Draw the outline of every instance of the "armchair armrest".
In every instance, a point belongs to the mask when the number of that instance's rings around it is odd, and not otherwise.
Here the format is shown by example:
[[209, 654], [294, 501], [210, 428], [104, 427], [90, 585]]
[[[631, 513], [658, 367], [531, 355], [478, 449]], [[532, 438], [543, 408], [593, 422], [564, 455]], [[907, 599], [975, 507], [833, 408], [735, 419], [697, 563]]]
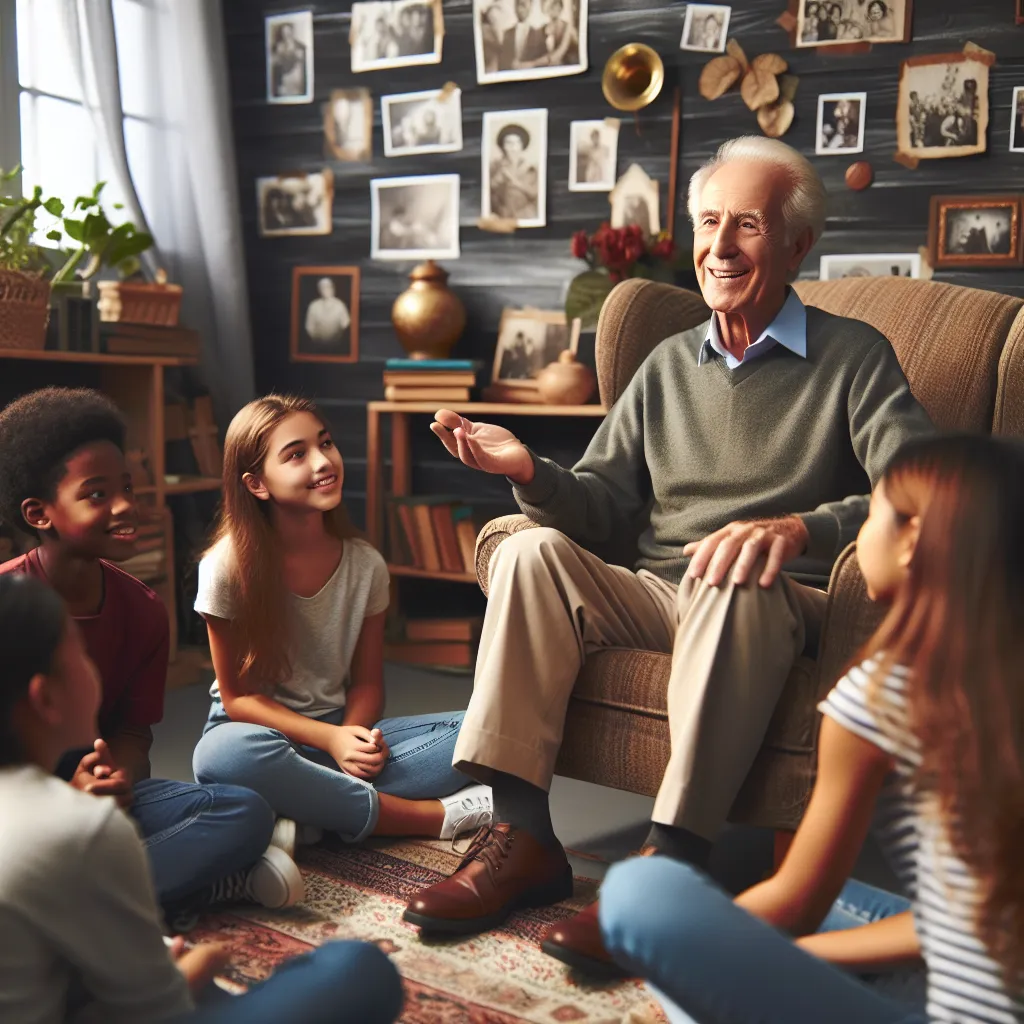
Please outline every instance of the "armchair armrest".
[[499, 544], [508, 537], [526, 529], [535, 528], [536, 524], [523, 514], [512, 514], [493, 519], [482, 528], [477, 539], [475, 551], [475, 565], [479, 584], [486, 597], [488, 593], [489, 581], [489, 566], [492, 555]]

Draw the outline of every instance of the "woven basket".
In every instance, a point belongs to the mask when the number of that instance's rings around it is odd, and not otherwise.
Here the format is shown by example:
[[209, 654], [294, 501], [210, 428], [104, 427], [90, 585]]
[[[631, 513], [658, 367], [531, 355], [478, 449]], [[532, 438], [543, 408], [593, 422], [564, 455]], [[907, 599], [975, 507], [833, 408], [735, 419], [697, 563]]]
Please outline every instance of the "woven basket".
[[104, 281], [97, 284], [100, 295], [98, 306], [101, 321], [173, 326], [178, 324], [183, 289], [178, 285], [166, 284]]
[[34, 276], [14, 271], [0, 270], [0, 348], [9, 348], [40, 350], [44, 349], [46, 340], [46, 330], [49, 314], [50, 283]]

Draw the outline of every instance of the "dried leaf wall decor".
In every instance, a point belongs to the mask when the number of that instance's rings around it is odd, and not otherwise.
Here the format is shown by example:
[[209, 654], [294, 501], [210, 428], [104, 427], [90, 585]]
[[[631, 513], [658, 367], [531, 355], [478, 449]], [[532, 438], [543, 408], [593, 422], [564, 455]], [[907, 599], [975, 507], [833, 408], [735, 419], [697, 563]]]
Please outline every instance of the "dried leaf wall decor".
[[739, 62], [734, 56], [722, 56], [711, 59], [703, 69], [699, 81], [699, 91], [706, 100], [715, 100], [729, 90], [739, 79], [744, 70]]
[[758, 68], [756, 62], [744, 76], [741, 85], [741, 96], [750, 110], [757, 112], [761, 107], [774, 103], [779, 97], [779, 85], [777, 76], [764, 68]]
[[699, 91], [705, 99], [716, 100], [742, 79], [740, 89], [741, 95], [748, 108], [756, 113], [759, 126], [766, 135], [777, 138], [784, 134], [791, 125], [796, 113], [792, 102], [798, 82], [797, 76], [783, 74], [789, 69], [786, 60], [774, 53], [761, 54], [750, 61], [736, 39], [729, 39], [726, 48], [726, 55], [714, 58], [705, 65], [700, 76]]

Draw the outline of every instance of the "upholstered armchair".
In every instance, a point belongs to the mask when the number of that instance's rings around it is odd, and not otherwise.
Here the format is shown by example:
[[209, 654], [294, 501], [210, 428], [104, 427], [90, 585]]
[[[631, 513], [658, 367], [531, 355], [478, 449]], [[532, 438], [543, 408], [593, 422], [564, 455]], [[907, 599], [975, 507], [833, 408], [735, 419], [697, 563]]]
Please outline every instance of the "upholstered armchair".
[[[870, 323], [890, 339], [914, 393], [941, 429], [1024, 435], [1024, 300], [1002, 294], [926, 281], [887, 277], [799, 283], [795, 286], [804, 303]], [[801, 657], [794, 665], [760, 751], [733, 806], [730, 820], [786, 831], [795, 829], [806, 807], [815, 774], [818, 721], [817, 704], [879, 621], [879, 611], [868, 602], [852, 545], [837, 560], [829, 586], [827, 609], [817, 658]], [[590, 655], [580, 673], [569, 706], [557, 772], [570, 777], [653, 796], [657, 791], [669, 758], [666, 694], [671, 656], [639, 650], [609, 649]], [[710, 315], [699, 295], [659, 283], [631, 279], [619, 285], [606, 301], [597, 331], [596, 356], [601, 402], [610, 408], [647, 355], [662, 339], [703, 322]], [[483, 528], [477, 540], [476, 567], [480, 585], [487, 593], [490, 556], [505, 537], [534, 525], [522, 515], [494, 519]], [[613, 563], [631, 565], [636, 551], [594, 551]]]

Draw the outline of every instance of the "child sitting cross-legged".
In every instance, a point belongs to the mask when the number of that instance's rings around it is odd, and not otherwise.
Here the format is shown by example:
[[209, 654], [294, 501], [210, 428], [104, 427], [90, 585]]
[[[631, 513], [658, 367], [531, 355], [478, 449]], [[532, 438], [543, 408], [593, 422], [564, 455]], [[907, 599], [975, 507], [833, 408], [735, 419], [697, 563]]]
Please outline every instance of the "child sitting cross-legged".
[[162, 718], [169, 648], [168, 616], [158, 595], [115, 565], [133, 555], [139, 514], [124, 454], [126, 425], [116, 407], [101, 393], [88, 389], [45, 388], [19, 398], [0, 411], [0, 519], [35, 537], [39, 546], [0, 566], [0, 574], [25, 574], [49, 583], [66, 603], [101, 678], [102, 691], [98, 736], [87, 737], [86, 748], [63, 757], [59, 774], [84, 792], [113, 796], [138, 824], [151, 863], [157, 894], [169, 917], [180, 921], [216, 903], [244, 900], [281, 908], [303, 898], [302, 878], [290, 855], [270, 844], [274, 827], [273, 812], [258, 794], [237, 786], [195, 784], [150, 778], [151, 726]]
[[463, 716], [461, 711], [382, 720], [384, 619], [389, 600], [389, 578], [384, 558], [349, 526], [342, 506], [343, 463], [324, 417], [310, 401], [275, 394], [250, 403], [235, 416], [225, 438], [223, 508], [216, 539], [200, 563], [196, 609], [206, 619], [217, 680], [208, 722], [192, 759], [197, 780], [248, 785], [264, 797], [279, 815], [355, 843], [371, 835], [450, 837], [491, 823], [490, 788], [476, 785], [452, 767], [452, 755]]

